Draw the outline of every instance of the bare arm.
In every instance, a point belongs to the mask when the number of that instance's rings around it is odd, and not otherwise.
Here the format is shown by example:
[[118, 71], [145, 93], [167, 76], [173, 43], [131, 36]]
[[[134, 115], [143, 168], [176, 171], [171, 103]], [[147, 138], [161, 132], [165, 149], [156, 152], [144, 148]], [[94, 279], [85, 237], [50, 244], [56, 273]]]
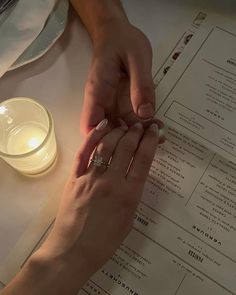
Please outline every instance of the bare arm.
[[120, 1], [121, 0], [71, 0], [71, 2], [81, 19], [85, 25], [92, 39], [94, 40], [98, 34], [98, 32], [102, 26], [112, 22], [128, 22], [126, 15]]
[[83, 263], [83, 259], [77, 258], [78, 260], [76, 266], [72, 263], [66, 260], [65, 261], [60, 258], [56, 258], [49, 250], [43, 248], [39, 250], [31, 257], [18, 274], [0, 293], [0, 295], [49, 295], [76, 295], [79, 289], [81, 289], [89, 277], [89, 273], [86, 271], [87, 265]]

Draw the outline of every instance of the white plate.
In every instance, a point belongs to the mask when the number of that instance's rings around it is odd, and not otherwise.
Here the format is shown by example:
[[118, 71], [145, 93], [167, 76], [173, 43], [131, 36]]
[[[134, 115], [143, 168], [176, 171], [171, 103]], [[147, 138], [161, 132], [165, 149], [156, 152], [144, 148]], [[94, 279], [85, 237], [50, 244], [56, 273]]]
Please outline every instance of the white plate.
[[17, 60], [11, 67], [9, 70], [10, 71], [36, 60], [45, 54], [53, 45], [61, 35], [64, 31], [66, 26], [69, 6], [68, 0], [59, 0], [49, 18], [43, 30], [37, 38], [25, 51]]

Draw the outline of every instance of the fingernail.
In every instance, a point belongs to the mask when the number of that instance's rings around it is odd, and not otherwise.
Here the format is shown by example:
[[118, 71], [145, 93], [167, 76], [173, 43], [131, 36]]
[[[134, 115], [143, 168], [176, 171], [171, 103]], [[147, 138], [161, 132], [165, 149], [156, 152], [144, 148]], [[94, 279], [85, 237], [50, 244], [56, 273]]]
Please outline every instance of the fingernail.
[[165, 137], [165, 129], [163, 128], [159, 130], [159, 137], [160, 139]]
[[145, 119], [150, 118], [154, 116], [154, 110], [155, 112], [153, 105], [151, 103], [147, 103], [145, 104], [141, 104], [138, 109], [138, 116]]
[[155, 133], [158, 137], [160, 136], [159, 129], [158, 125], [156, 124], [151, 124], [149, 128], [149, 130], [150, 130]]
[[103, 119], [96, 127], [95, 129], [98, 131], [101, 131], [105, 129], [108, 123], [108, 119]]
[[139, 122], [138, 122], [133, 125], [133, 126], [138, 129], [143, 129], [143, 125]]

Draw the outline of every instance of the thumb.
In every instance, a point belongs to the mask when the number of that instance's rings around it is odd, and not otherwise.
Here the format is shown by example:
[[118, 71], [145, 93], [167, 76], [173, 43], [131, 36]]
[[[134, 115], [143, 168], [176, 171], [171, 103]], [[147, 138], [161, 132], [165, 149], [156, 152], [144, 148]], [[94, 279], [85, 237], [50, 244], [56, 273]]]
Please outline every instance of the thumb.
[[142, 48], [142, 53], [140, 50], [135, 52], [133, 51], [128, 57], [128, 68], [130, 80], [130, 90], [131, 100], [133, 108], [135, 114], [142, 119], [148, 119], [153, 117], [155, 112], [155, 93], [154, 86], [152, 78], [152, 58], [151, 49], [147, 48]]
[[85, 88], [84, 98], [84, 102], [81, 120], [81, 131], [83, 135], [87, 134], [90, 130], [106, 117], [107, 114], [111, 114], [113, 109], [114, 105], [115, 94], [119, 79], [119, 70], [118, 66], [113, 59], [109, 59], [108, 57], [103, 57], [98, 55], [93, 61], [89, 73]]

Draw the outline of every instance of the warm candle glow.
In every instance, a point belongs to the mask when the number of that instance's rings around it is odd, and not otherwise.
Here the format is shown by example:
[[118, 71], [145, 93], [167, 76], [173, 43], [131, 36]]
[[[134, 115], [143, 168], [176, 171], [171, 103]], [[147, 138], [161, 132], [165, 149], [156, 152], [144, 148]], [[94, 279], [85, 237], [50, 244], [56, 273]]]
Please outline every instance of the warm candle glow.
[[2, 106], [0, 106], [0, 114], [4, 114], [6, 111], [7, 110], [6, 107]]
[[17, 155], [27, 153], [31, 151], [36, 148], [42, 143], [46, 136], [46, 131], [36, 125], [36, 124], [29, 123], [22, 125], [18, 126], [11, 131], [8, 137], [8, 143], [7, 147], [8, 153], [15, 155]]
[[25, 98], [18, 98], [5, 101], [0, 106], [0, 156], [18, 170], [26, 174], [37, 174], [42, 172], [48, 168], [54, 161], [56, 156], [56, 144], [52, 119], [49, 113], [43, 107], [33, 100]]
[[34, 138], [29, 139], [27, 145], [28, 143], [28, 145], [30, 149], [31, 150], [36, 148], [40, 145], [42, 141], [41, 141], [36, 137], [32, 137]]

